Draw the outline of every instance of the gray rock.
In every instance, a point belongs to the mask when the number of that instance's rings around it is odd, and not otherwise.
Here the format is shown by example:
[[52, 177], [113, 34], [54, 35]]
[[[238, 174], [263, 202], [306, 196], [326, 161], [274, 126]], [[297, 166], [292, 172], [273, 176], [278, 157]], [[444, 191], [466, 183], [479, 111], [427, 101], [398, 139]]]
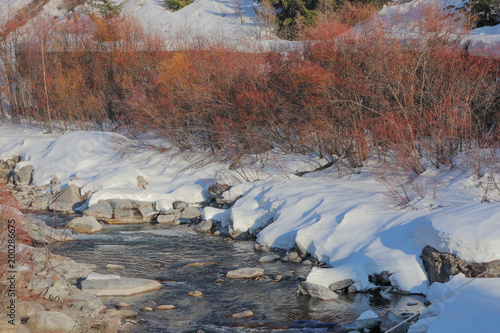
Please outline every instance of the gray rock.
[[194, 230], [199, 232], [203, 232], [205, 233], [210, 231], [212, 227], [213, 224], [211, 220], [205, 220], [207, 221], [202, 221], [196, 225], [195, 224]]
[[241, 268], [236, 270], [230, 271], [227, 273], [226, 277], [236, 279], [253, 279], [258, 277], [264, 274], [264, 270], [261, 268]]
[[103, 227], [94, 217], [90, 216], [85, 216], [83, 217], [79, 217], [72, 220], [66, 224], [66, 228], [68, 228], [76, 231], [80, 233], [90, 234], [103, 230]]
[[44, 296], [44, 298], [52, 300], [64, 301], [65, 300], [69, 297], [69, 284], [65, 281], [61, 279], [57, 281], [47, 290], [47, 291]]
[[282, 259], [283, 262], [289, 262], [294, 261], [298, 259], [300, 259], [300, 257], [298, 253], [294, 251], [287, 253]]
[[173, 204], [173, 208], [176, 209], [184, 209], [188, 207], [188, 203], [187, 203], [183, 201], [175, 201]]
[[17, 308], [19, 316], [20, 317], [30, 317], [37, 312], [41, 312], [45, 311], [45, 308], [41, 305], [37, 303], [33, 302], [26, 301], [22, 301], [17, 303]]
[[80, 194], [80, 190], [78, 186], [71, 184], [56, 196], [53, 200], [49, 205], [49, 209], [53, 211], [69, 212], [73, 212], [75, 207], [76, 209], [81, 201]]
[[391, 284], [390, 280], [389, 278], [391, 274], [387, 271], [383, 271], [379, 274], [375, 274], [369, 275], [369, 281], [375, 285], [380, 286], [390, 286]]
[[336, 291], [345, 289], [354, 284], [354, 281], [351, 279], [347, 279], [339, 281], [332, 283], [329, 287], [330, 290], [336, 292]]
[[270, 248], [267, 245], [263, 244], [256, 243], [254, 246], [255, 251], [267, 253], [270, 252]]
[[155, 204], [151, 202], [144, 202], [146, 203], [141, 203], [139, 206], [139, 210], [143, 218], [143, 220], [147, 221], [151, 221], [158, 213], [155, 208]]
[[347, 293], [356, 293], [357, 291], [356, 287], [353, 285], [349, 286], [347, 289]]
[[[115, 224], [138, 223], [147, 222], [151, 221], [154, 217], [153, 210], [154, 212], [153, 203], [149, 203], [125, 199], [112, 199], [107, 201], [113, 209], [113, 218], [107, 221], [108, 223]], [[147, 215], [143, 215], [142, 211], [143, 212]]]
[[190, 222], [192, 222], [200, 218], [201, 218], [202, 212], [198, 207], [188, 207], [184, 209], [183, 208], [180, 218], [182, 223], [182, 220], [187, 220]]
[[381, 323], [381, 319], [379, 318], [371, 318], [369, 319], [363, 319], [350, 322], [344, 323], [339, 324], [337, 328], [336, 326], [336, 331], [340, 331], [345, 332], [354, 331], [358, 332], [367, 329], [367, 330], [374, 329], [379, 327]]
[[[385, 314], [382, 318], [382, 320], [380, 326], [380, 330], [381, 332], [385, 332], [390, 329], [394, 327], [404, 320], [404, 319], [399, 317], [392, 312], [393, 311], [389, 311], [385, 313]], [[393, 333], [405, 333], [408, 331], [409, 327], [409, 323], [405, 321], [405, 323], [399, 326], [391, 331]]]
[[32, 184], [34, 168], [32, 165], [26, 165], [14, 174], [13, 180], [15, 185], [30, 185]]
[[338, 295], [332, 291], [327, 288], [310, 282], [304, 281], [298, 286], [297, 294], [300, 295], [308, 296], [312, 298], [321, 300], [326, 301], [332, 301], [337, 299]]
[[60, 180], [59, 177], [55, 176], [57, 177], [53, 177], [50, 182], [50, 185], [55, 185], [59, 184]]
[[16, 167], [17, 163], [12, 159], [7, 159], [4, 163], [6, 164], [8, 169], [12, 170]]
[[216, 200], [216, 202], [220, 204], [224, 204], [226, 202], [223, 198], [223, 193], [231, 188], [232, 187], [226, 184], [211, 184], [208, 189], [208, 193], [212, 198]]
[[86, 209], [83, 213], [84, 216], [91, 216], [99, 220], [109, 220], [113, 218], [113, 210], [111, 206], [107, 201], [102, 200]]
[[17, 163], [21, 162], [22, 158], [21, 160], [21, 156], [17, 155], [13, 157], [12, 160], [16, 163]]
[[35, 210], [47, 210], [50, 203], [54, 198], [54, 196], [50, 194], [45, 194], [32, 201], [31, 204], [31, 208]]
[[265, 256], [261, 257], [258, 261], [260, 263], [265, 263], [275, 261], [280, 259], [280, 256], [277, 254], [272, 254]]
[[71, 296], [72, 301], [70, 307], [78, 311], [90, 313], [97, 313], [101, 311], [106, 308], [103, 304], [101, 300], [96, 296], [85, 292], [81, 292]]
[[74, 241], [75, 237], [67, 230], [55, 229], [47, 225], [43, 220], [39, 220], [31, 217], [27, 217], [20, 222], [25, 226], [27, 234], [35, 241], [42, 244], [49, 244], [57, 242]]
[[177, 213], [161, 215], [158, 215], [156, 219], [158, 223], [163, 224], [180, 224], [180, 219], [179, 221], [180, 216], [180, 212]]
[[[427, 245], [423, 250], [421, 257], [430, 282], [431, 284], [435, 282], [445, 283], [449, 281], [450, 276], [461, 273], [465, 275], [465, 277], [472, 278], [477, 276], [500, 262], [499, 260], [494, 261], [487, 263], [469, 263], [451, 254], [441, 252]], [[487, 278], [495, 278], [500, 277], [500, 266], [492, 269], [482, 277]]]
[[47, 311], [43, 312], [36, 312], [29, 320], [28, 324], [30, 328], [52, 332], [71, 332], [76, 325], [75, 321], [67, 315], [61, 312], [51, 311]]
[[137, 179], [138, 184], [137, 182], [137, 184], [139, 188], [140, 189], [145, 190], [147, 186], [148, 182], [146, 180], [143, 176], [138, 176]]
[[158, 282], [154, 280], [131, 278], [122, 278], [120, 279], [88, 280], [81, 281], [82, 291], [98, 296], [128, 296], [155, 290], [160, 289], [162, 285]]

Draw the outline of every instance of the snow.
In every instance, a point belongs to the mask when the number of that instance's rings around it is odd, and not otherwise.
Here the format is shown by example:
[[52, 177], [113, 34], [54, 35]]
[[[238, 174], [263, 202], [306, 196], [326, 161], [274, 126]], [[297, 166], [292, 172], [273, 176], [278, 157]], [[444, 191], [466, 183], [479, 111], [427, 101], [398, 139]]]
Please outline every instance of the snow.
[[[445, 300], [430, 307], [421, 314], [420, 318], [416, 324], [410, 327], [409, 333], [430, 333], [453, 332], [497, 332], [500, 324], [500, 309], [498, 301], [500, 298], [500, 278], [490, 278], [488, 279], [477, 279], [459, 290], [445, 299]], [[446, 283], [435, 283], [430, 287], [427, 297], [430, 302], [434, 302], [463, 285], [472, 280], [459, 274]]]

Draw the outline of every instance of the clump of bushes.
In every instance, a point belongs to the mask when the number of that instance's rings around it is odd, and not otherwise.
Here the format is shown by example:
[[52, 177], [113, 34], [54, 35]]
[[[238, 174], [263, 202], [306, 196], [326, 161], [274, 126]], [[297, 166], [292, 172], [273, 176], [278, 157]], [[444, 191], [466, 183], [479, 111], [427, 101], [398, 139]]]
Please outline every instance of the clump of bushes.
[[165, 4], [167, 8], [173, 11], [176, 11], [185, 7], [193, 2], [193, 0], [165, 0]]

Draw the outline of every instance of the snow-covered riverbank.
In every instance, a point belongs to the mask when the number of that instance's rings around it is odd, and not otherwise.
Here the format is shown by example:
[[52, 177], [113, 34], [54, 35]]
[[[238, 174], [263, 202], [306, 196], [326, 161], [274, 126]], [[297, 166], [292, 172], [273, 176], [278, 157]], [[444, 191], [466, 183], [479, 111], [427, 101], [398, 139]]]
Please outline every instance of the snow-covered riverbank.
[[[29, 125], [14, 125], [6, 123], [0, 125], [0, 159], [5, 160], [19, 154], [24, 161], [17, 165], [16, 170], [26, 165], [34, 166], [33, 181], [36, 185], [47, 185], [54, 177], [58, 177], [63, 188], [72, 183], [81, 188], [81, 193], [91, 193], [86, 206], [108, 199], [127, 199], [152, 202], [163, 210], [173, 209], [172, 203], [179, 200], [195, 205], [208, 200], [210, 196], [208, 190], [212, 183], [225, 183], [233, 187], [223, 193], [224, 199], [231, 200], [242, 196], [228, 211], [205, 208], [205, 214], [240, 233], [248, 232], [257, 236], [257, 242], [272, 247], [307, 253], [334, 268], [315, 268], [308, 277], [308, 281], [327, 287], [332, 283], [346, 279], [353, 279], [357, 290], [366, 290], [375, 287], [368, 276], [385, 271], [389, 271], [391, 285], [404, 291], [427, 294], [434, 301], [436, 292], [456, 285], [460, 279], [456, 278], [442, 287], [435, 284], [430, 288], [420, 255], [424, 247], [428, 245], [470, 262], [487, 262], [500, 259], [500, 203], [481, 203], [482, 193], [471, 172], [460, 167], [438, 172], [430, 167], [421, 177], [429, 180], [424, 198], [415, 196], [407, 208], [396, 207], [387, 194], [387, 189], [377, 176], [383, 166], [373, 158], [366, 167], [355, 170], [335, 167], [298, 177], [295, 172], [313, 170], [327, 162], [314, 157], [283, 155], [273, 152], [261, 157], [259, 162], [239, 171], [230, 171], [226, 164], [212, 163], [195, 168], [196, 155], [189, 162], [172, 152], [160, 153], [154, 151], [127, 147], [128, 139], [121, 134], [106, 132], [75, 132], [44, 134], [42, 129]], [[462, 311], [460, 294], [455, 295], [453, 306], [436, 307], [439, 311], [428, 311], [426, 317], [411, 329], [417, 332], [438, 332], [443, 322], [453, 317], [457, 322], [458, 331], [471, 332], [459, 322], [476, 322], [486, 326], [483, 331], [494, 331], [497, 323], [491, 313], [500, 314], [500, 310], [493, 305], [500, 301], [498, 295], [482, 291], [500, 287], [500, 279], [481, 279], [473, 282], [462, 290], [474, 312], [470, 315], [457, 314]], [[137, 176], [142, 176], [148, 182], [146, 190], [138, 189]], [[468, 296], [467, 288], [474, 288], [473, 296]], [[471, 301], [489, 309], [475, 307]]]

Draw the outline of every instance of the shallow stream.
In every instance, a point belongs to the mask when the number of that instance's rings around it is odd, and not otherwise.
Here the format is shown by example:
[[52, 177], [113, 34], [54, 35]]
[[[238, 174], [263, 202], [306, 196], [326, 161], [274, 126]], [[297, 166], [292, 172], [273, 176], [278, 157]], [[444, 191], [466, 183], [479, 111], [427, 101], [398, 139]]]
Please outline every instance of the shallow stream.
[[[157, 291], [128, 297], [103, 297], [103, 303], [109, 307], [122, 300], [132, 305], [131, 310], [139, 312], [138, 322], [133, 332], [196, 332], [200, 329], [211, 332], [326, 332], [331, 325], [318, 323], [334, 323], [354, 320], [369, 308], [382, 315], [388, 308], [398, 312], [415, 312], [424, 301], [423, 297], [394, 295], [387, 299], [377, 294], [361, 293], [340, 295], [339, 300], [331, 302], [324, 302], [296, 295], [297, 285], [301, 279], [305, 279], [311, 267], [300, 264], [276, 262], [259, 264], [257, 260], [265, 254], [253, 251], [254, 241], [234, 241], [210, 235], [195, 233], [189, 225], [171, 226], [148, 224], [135, 225], [106, 225], [104, 231], [91, 235], [81, 235], [75, 242], [52, 245], [51, 251], [70, 257], [76, 261], [96, 264], [98, 273], [116, 274], [126, 277], [157, 279], [162, 282], [163, 288]], [[243, 267], [262, 267], [265, 271], [265, 275], [272, 276], [292, 271], [290, 280], [274, 282], [270, 279], [252, 280], [233, 280], [225, 278], [227, 271]], [[160, 304], [172, 304], [176, 306], [176, 310], [145, 312], [140, 310], [146, 306], [155, 306]], [[67, 216], [36, 215], [52, 225], [60, 225], [66, 222]], [[243, 319], [233, 319], [229, 315], [251, 309], [256, 315]], [[123, 270], [106, 270], [107, 263], [125, 266]], [[203, 291], [203, 297], [190, 297], [188, 292], [197, 290]], [[213, 263], [201, 266], [187, 265], [193, 263]], [[418, 301], [418, 306], [407, 305]], [[214, 282], [223, 278], [225, 282]]]

